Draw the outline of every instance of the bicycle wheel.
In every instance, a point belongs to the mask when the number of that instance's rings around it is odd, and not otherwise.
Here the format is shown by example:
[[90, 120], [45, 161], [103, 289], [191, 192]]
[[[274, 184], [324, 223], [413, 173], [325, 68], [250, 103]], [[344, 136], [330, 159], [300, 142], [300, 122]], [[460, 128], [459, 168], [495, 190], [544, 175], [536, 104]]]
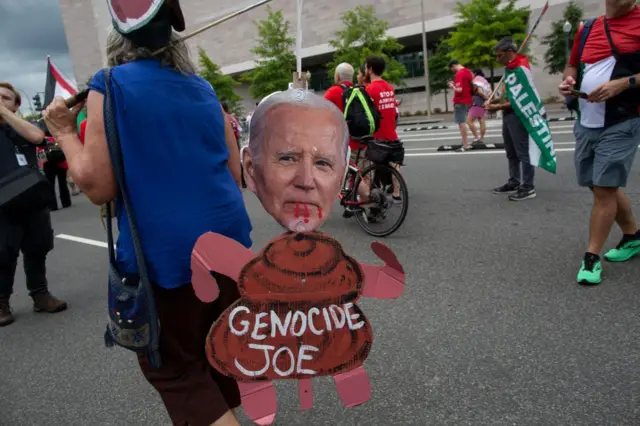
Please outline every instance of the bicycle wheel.
[[[370, 187], [370, 194], [379, 200], [363, 206], [363, 210], [355, 215], [357, 221], [363, 230], [370, 235], [377, 237], [386, 237], [398, 230], [404, 221], [408, 212], [409, 196], [406, 182], [398, 170], [388, 165], [375, 164], [368, 167], [357, 177], [352, 195], [355, 197], [361, 184], [365, 180], [372, 183]], [[401, 201], [397, 202], [391, 196], [394, 179], [400, 186]], [[389, 219], [390, 214], [399, 209], [399, 216], [394, 220]]]

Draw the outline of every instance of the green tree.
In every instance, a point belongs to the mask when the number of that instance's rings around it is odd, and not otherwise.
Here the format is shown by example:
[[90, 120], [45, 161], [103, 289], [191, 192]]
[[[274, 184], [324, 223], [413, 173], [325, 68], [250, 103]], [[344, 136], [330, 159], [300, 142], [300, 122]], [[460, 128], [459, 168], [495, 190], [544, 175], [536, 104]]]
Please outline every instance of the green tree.
[[256, 99], [260, 99], [274, 92], [286, 90], [292, 79], [293, 73], [296, 69], [296, 57], [292, 50], [295, 39], [289, 35], [290, 23], [284, 19], [282, 9], [275, 12], [267, 6], [268, 16], [266, 20], [256, 22], [258, 33], [258, 45], [250, 51], [258, 56], [257, 65], [254, 69], [240, 77], [244, 81], [250, 83], [249, 92]]
[[[576, 33], [584, 14], [583, 9], [576, 2], [572, 0], [564, 10], [563, 19], [552, 23], [552, 30], [550, 34], [543, 38], [541, 43], [547, 47], [544, 57], [546, 65], [545, 69], [552, 74], [557, 74], [563, 72], [568, 61], [569, 50], [573, 44]], [[572, 30], [567, 38], [563, 28], [566, 21], [571, 22]]]
[[38, 121], [42, 116], [40, 113], [36, 112], [30, 112], [24, 115], [23, 114], [23, 119], [29, 122], [31, 122], [33, 123]]
[[433, 95], [437, 95], [444, 92], [445, 98], [445, 108], [446, 112], [449, 112], [448, 96], [448, 82], [452, 77], [451, 72], [448, 67], [452, 50], [446, 39], [442, 38], [439, 43], [434, 54], [429, 59], [429, 79], [431, 94]]
[[240, 83], [234, 80], [231, 76], [223, 74], [220, 70], [219, 66], [214, 63], [207, 55], [203, 48], [199, 48], [199, 62], [201, 69], [199, 74], [211, 84], [221, 102], [226, 102], [231, 112], [236, 115], [242, 115], [243, 111], [242, 98], [234, 90]]
[[384, 58], [386, 63], [386, 69], [382, 77], [389, 82], [401, 85], [403, 77], [407, 76], [407, 71], [404, 65], [392, 56], [402, 51], [404, 47], [394, 38], [386, 35], [389, 26], [388, 22], [377, 18], [373, 6], [357, 6], [356, 8], [343, 14], [342, 19], [344, 27], [335, 33], [336, 38], [329, 41], [329, 45], [335, 49], [333, 59], [328, 65], [329, 78], [333, 78], [337, 65], [344, 62], [348, 63], [356, 68], [363, 64], [368, 55], [378, 55]]
[[528, 7], [522, 8], [516, 7], [516, 0], [509, 0], [501, 7], [502, 0], [473, 0], [467, 4], [458, 1], [455, 9], [457, 17], [457, 27], [450, 35], [448, 43], [455, 52], [455, 59], [464, 64], [489, 69], [492, 83], [495, 69], [503, 66], [496, 62], [494, 49], [497, 42], [505, 37], [512, 37], [516, 44], [521, 44], [526, 37], [528, 30], [528, 20], [530, 11]]

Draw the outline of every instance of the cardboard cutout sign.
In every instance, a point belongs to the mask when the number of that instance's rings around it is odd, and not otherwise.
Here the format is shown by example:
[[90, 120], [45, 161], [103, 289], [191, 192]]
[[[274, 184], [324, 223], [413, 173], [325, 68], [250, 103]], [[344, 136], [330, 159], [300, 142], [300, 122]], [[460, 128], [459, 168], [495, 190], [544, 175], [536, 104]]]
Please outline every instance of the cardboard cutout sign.
[[206, 347], [211, 364], [226, 375], [244, 382], [247, 378], [272, 380], [277, 379], [305, 378], [334, 374], [358, 368], [367, 357], [372, 344], [373, 336], [369, 322], [355, 303], [362, 292], [364, 274], [356, 261], [345, 254], [337, 241], [325, 235], [314, 233], [287, 233], [272, 242], [241, 270], [239, 284], [241, 298], [224, 313], [212, 328]]
[[207, 303], [217, 299], [219, 291], [213, 272], [230, 277], [238, 283], [241, 298], [224, 312], [213, 325], [206, 341], [207, 357], [214, 368], [239, 382], [244, 410], [251, 419], [261, 425], [272, 424], [277, 410], [275, 389], [269, 380], [298, 379], [301, 409], [310, 409], [313, 404], [310, 378], [332, 375], [343, 404], [349, 408], [370, 400], [370, 383], [363, 365], [373, 345], [373, 333], [369, 321], [357, 304], [361, 296], [393, 300], [403, 293], [405, 278], [404, 270], [391, 250], [381, 243], [371, 243], [372, 251], [384, 262], [383, 266], [361, 264], [344, 252], [339, 242], [316, 230], [324, 223], [339, 192], [347, 163], [348, 130], [340, 112], [326, 100], [305, 90], [294, 89], [274, 94], [260, 104], [252, 117], [250, 146], [243, 152], [243, 166], [248, 188], [255, 193], [267, 212], [287, 230], [284, 234], [274, 239], [257, 256], [232, 239], [209, 232], [198, 239], [192, 254], [193, 287], [197, 296]]

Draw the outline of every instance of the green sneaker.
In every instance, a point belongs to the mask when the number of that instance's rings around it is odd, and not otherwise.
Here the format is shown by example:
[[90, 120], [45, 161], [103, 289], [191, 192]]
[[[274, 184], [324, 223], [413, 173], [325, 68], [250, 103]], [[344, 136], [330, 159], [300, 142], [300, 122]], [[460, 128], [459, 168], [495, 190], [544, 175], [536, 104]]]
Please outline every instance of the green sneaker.
[[624, 262], [629, 260], [640, 253], [640, 238], [630, 239], [625, 236], [616, 248], [609, 251], [604, 255], [606, 260], [610, 262]]
[[577, 282], [581, 284], [588, 285], [595, 285], [601, 283], [601, 275], [603, 270], [601, 262], [598, 256], [592, 255], [594, 254], [587, 253], [584, 258], [580, 269], [577, 276]]

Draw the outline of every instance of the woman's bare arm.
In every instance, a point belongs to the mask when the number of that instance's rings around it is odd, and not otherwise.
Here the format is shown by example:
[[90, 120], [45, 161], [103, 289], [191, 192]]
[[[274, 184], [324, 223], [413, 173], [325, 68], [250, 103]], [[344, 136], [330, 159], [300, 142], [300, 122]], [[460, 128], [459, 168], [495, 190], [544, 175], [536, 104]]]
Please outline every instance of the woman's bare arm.
[[93, 204], [102, 205], [112, 200], [117, 196], [118, 188], [113, 171], [105, 133], [103, 113], [103, 95], [92, 90], [88, 96], [87, 107], [88, 113], [84, 147], [77, 138], [77, 152], [71, 155], [71, 159], [68, 163], [69, 167], [69, 172], [76, 183]]

